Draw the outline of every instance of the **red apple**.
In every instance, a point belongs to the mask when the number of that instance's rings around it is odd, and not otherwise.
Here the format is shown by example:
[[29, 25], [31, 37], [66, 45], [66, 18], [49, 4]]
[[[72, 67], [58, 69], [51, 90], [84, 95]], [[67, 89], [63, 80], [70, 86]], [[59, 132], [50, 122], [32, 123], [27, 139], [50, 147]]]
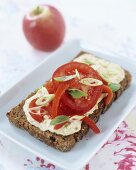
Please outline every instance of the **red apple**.
[[48, 5], [41, 5], [37, 7], [24, 16], [23, 23], [23, 29], [25, 36], [28, 41], [34, 48], [45, 51], [52, 51], [56, 49], [60, 46], [63, 41], [65, 33], [65, 23], [63, 18], [61, 14], [57, 9], [52, 6]]

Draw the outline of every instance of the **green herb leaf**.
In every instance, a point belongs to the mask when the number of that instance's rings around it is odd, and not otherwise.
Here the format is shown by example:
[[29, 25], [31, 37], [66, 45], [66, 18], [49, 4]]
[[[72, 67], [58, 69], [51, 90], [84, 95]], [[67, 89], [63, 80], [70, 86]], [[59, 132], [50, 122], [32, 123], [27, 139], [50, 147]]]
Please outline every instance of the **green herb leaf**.
[[62, 82], [70, 80], [76, 77], [77, 77], [76, 73], [75, 75], [64, 76], [60, 77], [56, 77], [53, 79], [59, 82]]
[[90, 60], [86, 59], [84, 59], [84, 63], [89, 65], [93, 64]]
[[69, 120], [69, 117], [64, 115], [60, 115], [62, 116], [58, 116], [53, 119], [52, 120], [50, 123], [50, 125], [55, 125], [65, 122]]
[[120, 84], [112, 83], [110, 83], [109, 86], [112, 91], [115, 92], [119, 90], [121, 86]]
[[83, 85], [94, 86], [99, 86], [103, 84], [102, 81], [98, 80], [99, 79], [89, 78], [85, 78], [81, 79], [80, 83], [85, 84]]
[[75, 99], [78, 99], [82, 97], [87, 97], [87, 93], [85, 93], [85, 92], [78, 89], [68, 89], [68, 93]]

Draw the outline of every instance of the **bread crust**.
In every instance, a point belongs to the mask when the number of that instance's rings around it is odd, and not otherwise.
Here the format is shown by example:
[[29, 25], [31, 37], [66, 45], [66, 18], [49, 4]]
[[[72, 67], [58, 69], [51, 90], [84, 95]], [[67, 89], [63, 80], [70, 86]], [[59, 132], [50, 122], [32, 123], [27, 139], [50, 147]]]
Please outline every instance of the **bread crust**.
[[[28, 122], [24, 112], [23, 110], [23, 106], [25, 102], [26, 99], [20, 103], [20, 104], [13, 108], [7, 114], [9, 121], [17, 127], [25, 130], [30, 134], [36, 138], [40, 140], [48, 145], [53, 147], [61, 151], [65, 152], [71, 150], [77, 142], [83, 138], [87, 133], [89, 130], [89, 129], [88, 125], [83, 122], [81, 126], [81, 130], [75, 133], [68, 136], [64, 136], [53, 133], [49, 131], [42, 131], [38, 128], [34, 126]], [[116, 92], [114, 94], [113, 101], [112, 99], [111, 103], [107, 106], [104, 105], [104, 100], [101, 101], [98, 105], [98, 109], [92, 114], [89, 117], [96, 122], [99, 120], [101, 114], [103, 114], [112, 104], [123, 92], [130, 84], [131, 80], [131, 76], [129, 72], [125, 70], [125, 77], [120, 84], [121, 84], [121, 88]], [[34, 92], [27, 97], [28, 98], [34, 94]], [[81, 52], [78, 56], [84, 53], [86, 52]]]

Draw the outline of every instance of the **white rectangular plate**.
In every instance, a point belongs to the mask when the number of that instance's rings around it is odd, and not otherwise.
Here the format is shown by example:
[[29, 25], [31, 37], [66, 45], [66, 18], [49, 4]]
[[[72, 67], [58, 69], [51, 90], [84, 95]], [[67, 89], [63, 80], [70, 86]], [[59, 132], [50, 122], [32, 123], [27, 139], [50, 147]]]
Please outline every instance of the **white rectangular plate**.
[[[132, 60], [128, 58], [117, 56], [111, 56], [92, 51], [85, 48], [81, 47], [80, 42], [75, 40], [68, 43], [64, 46], [48, 57], [38, 66], [29, 74], [19, 82], [13, 87], [0, 97], [0, 132], [11, 140], [28, 150], [38, 155], [44, 159], [55, 164], [60, 167], [67, 170], [78, 170], [82, 168], [100, 148], [104, 144], [120, 123], [130, 111], [134, 106], [136, 102], [136, 70], [135, 72], [136, 64], [136, 60]], [[15, 106], [31, 92], [38, 87], [40, 87], [45, 81], [49, 79], [56, 68], [61, 65], [73, 59], [80, 51], [86, 51], [94, 53], [95, 55], [112, 61], [119, 64], [130, 72], [133, 76], [133, 80], [131, 85], [123, 94], [111, 107], [105, 114], [101, 116], [98, 124], [101, 130], [101, 134], [95, 135], [90, 132], [88, 133], [87, 138], [90, 140], [86, 140], [86, 136], [82, 141], [78, 142], [74, 148], [71, 151], [64, 153], [50, 147], [29, 135], [27, 132], [17, 128], [10, 124], [6, 116], [6, 112], [10, 110], [11, 108]]]

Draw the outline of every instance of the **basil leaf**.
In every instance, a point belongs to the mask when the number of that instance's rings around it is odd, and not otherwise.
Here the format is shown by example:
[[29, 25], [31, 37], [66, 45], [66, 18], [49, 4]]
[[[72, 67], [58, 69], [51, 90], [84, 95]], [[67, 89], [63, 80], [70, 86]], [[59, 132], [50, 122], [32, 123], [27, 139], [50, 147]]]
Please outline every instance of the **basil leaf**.
[[87, 93], [86, 93], [83, 91], [76, 89], [68, 89], [68, 93], [75, 99], [78, 99], [82, 97], [87, 97]]
[[103, 82], [97, 79], [91, 78], [84, 78], [82, 79], [81, 79], [80, 83], [85, 84], [83, 85], [94, 86], [99, 86], [103, 84]]
[[90, 60], [86, 59], [84, 59], [84, 63], [89, 65], [93, 64]]
[[112, 83], [110, 83], [109, 86], [113, 93], [114, 92], [115, 92], [119, 90], [121, 86], [120, 84]]
[[62, 82], [70, 80], [76, 77], [77, 77], [76, 73], [75, 75], [64, 76], [60, 77], [56, 77], [53, 79], [59, 82]]
[[50, 123], [50, 125], [55, 125], [65, 122], [69, 120], [69, 117], [64, 115], [60, 115], [62, 116], [58, 116], [53, 119], [52, 120]]

